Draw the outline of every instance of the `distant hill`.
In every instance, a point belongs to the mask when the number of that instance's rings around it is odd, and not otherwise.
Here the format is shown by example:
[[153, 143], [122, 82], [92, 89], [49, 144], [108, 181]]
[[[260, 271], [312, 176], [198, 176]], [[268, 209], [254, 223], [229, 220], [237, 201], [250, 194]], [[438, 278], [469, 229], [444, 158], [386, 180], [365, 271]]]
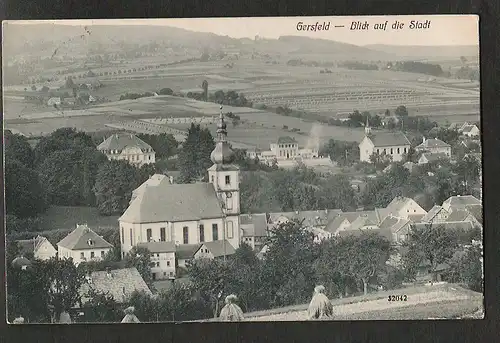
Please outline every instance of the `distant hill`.
[[443, 58], [459, 59], [461, 55], [468, 58], [471, 57], [479, 58], [479, 45], [448, 46], [430, 46], [410, 45], [406, 46], [390, 45], [375, 44], [373, 45], [365, 45], [364, 48], [366, 48], [391, 54], [396, 55], [401, 58], [420, 58], [424, 59]]

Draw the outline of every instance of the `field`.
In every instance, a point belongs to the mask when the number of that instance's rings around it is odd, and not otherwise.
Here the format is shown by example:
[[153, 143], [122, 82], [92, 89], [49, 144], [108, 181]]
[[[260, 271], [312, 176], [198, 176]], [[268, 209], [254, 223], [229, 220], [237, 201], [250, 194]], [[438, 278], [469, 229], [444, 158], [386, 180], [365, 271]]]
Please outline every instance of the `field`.
[[[383, 70], [365, 71], [330, 68], [332, 72], [320, 74], [320, 67], [290, 66], [283, 61], [277, 64], [267, 64], [262, 60], [243, 59], [235, 60], [232, 68], [227, 67], [227, 61], [189, 62], [168, 66], [160, 66], [161, 61], [153, 59], [138, 59], [116, 67], [96, 68], [97, 78], [105, 86], [90, 92], [95, 96], [107, 98], [110, 102], [78, 110], [59, 110], [41, 105], [36, 106], [24, 101], [22, 87], [5, 87], [4, 116], [5, 126], [32, 136], [46, 134], [59, 127], [69, 126], [88, 131], [107, 130], [111, 127], [129, 130], [126, 125], [119, 124], [130, 120], [175, 117], [197, 117], [218, 115], [218, 104], [200, 102], [185, 98], [166, 96], [117, 101], [120, 96], [126, 93], [140, 93], [157, 91], [167, 87], [179, 92], [202, 91], [200, 86], [204, 79], [209, 82], [209, 92], [233, 90], [244, 93], [247, 98], [256, 104], [260, 103], [272, 106], [286, 106], [336, 118], [342, 118], [355, 109], [381, 113], [388, 109], [394, 110], [398, 105], [406, 105], [410, 115], [428, 116], [440, 123], [460, 121], [477, 121], [479, 117], [479, 92], [477, 82], [429, 77], [419, 74]], [[255, 109], [225, 106], [225, 110], [238, 114], [245, 123], [229, 130], [229, 138], [235, 143], [254, 146], [265, 149], [280, 136], [287, 135], [294, 136], [302, 145], [307, 144], [307, 137], [314, 124], [297, 119]], [[347, 128], [322, 126], [317, 135], [322, 142], [330, 138], [352, 141], [359, 141], [363, 135], [362, 130], [351, 130]], [[109, 75], [109, 68], [122, 68], [126, 73]], [[299, 129], [299, 133], [286, 132], [283, 127]], [[61, 86], [58, 80], [48, 86], [55, 88]]]
[[[483, 308], [483, 299], [481, 294], [466, 290], [458, 286], [444, 284], [446, 285], [425, 286], [405, 289], [389, 292], [382, 292], [366, 296], [341, 299], [332, 301], [334, 308], [334, 320], [414, 320], [437, 319], [452, 319], [473, 313]], [[250, 313], [246, 315], [247, 321], [295, 321], [307, 320], [307, 304], [288, 308]], [[408, 294], [408, 302], [388, 302], [386, 297], [390, 294]]]

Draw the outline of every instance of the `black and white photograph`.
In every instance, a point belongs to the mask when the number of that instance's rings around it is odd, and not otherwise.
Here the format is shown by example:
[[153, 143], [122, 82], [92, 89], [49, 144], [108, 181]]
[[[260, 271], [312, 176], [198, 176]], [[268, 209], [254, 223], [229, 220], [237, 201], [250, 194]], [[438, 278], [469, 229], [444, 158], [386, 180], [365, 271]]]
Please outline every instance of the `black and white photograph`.
[[484, 319], [482, 156], [480, 105], [479, 19], [476, 15], [407, 15], [403, 16], [365, 16], [3, 21], [2, 44], [5, 213], [5, 243], [7, 318], [9, 324], [79, 324], [126, 323], [411, 320]]

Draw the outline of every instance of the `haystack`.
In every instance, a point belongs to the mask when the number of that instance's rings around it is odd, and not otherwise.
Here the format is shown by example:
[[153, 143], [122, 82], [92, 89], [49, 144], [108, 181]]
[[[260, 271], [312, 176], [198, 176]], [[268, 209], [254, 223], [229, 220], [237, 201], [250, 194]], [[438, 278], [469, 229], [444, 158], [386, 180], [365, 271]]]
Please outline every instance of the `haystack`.
[[135, 309], [132, 305], [131, 307], [129, 307], [124, 310], [125, 314], [125, 316], [122, 320], [121, 323], [140, 323], [139, 319], [135, 316], [134, 311], [135, 313]]
[[325, 287], [320, 285], [320, 286], [315, 287], [313, 297], [309, 305], [308, 312], [308, 316], [310, 320], [319, 319], [328, 319], [333, 317], [333, 306], [328, 298], [324, 293]]
[[222, 308], [220, 315], [220, 319], [223, 321], [243, 321], [244, 319], [244, 315], [242, 310], [235, 302], [237, 301], [237, 297], [233, 294], [226, 297], [225, 300], [226, 305]]

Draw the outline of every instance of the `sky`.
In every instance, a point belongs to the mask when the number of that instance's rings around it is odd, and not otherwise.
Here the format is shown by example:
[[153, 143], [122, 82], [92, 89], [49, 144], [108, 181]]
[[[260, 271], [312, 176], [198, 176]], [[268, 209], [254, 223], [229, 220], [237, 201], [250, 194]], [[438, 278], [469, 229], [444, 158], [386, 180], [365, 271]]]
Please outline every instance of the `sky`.
[[[257, 35], [264, 38], [276, 38], [286, 35], [304, 36], [331, 40], [358, 45], [380, 44], [401, 45], [421, 45], [425, 46], [440, 45], [479, 45], [479, 17], [474, 15], [420, 15], [418, 16], [361, 16], [351, 17], [347, 16], [313, 17], [258, 17], [236, 18], [186, 18], [164, 19], [124, 19], [78, 20], [8, 21], [8, 23], [35, 24], [43, 22], [67, 25], [83, 26], [100, 25], [143, 25], [170, 26], [200, 32], [209, 32], [224, 36], [229, 36], [235, 38], [253, 38]], [[297, 25], [300, 21], [306, 25], [330, 23], [329, 30], [311, 32], [297, 30]], [[413, 20], [423, 23], [430, 20], [430, 27], [422, 29], [409, 29], [409, 23]], [[350, 30], [353, 21], [360, 22], [367, 22], [370, 26], [368, 30]], [[404, 24], [403, 29], [392, 29], [392, 24], [397, 21]], [[387, 26], [385, 30], [375, 30], [373, 25], [378, 24], [384, 25], [387, 21]], [[345, 27], [334, 27], [343, 25]]]

